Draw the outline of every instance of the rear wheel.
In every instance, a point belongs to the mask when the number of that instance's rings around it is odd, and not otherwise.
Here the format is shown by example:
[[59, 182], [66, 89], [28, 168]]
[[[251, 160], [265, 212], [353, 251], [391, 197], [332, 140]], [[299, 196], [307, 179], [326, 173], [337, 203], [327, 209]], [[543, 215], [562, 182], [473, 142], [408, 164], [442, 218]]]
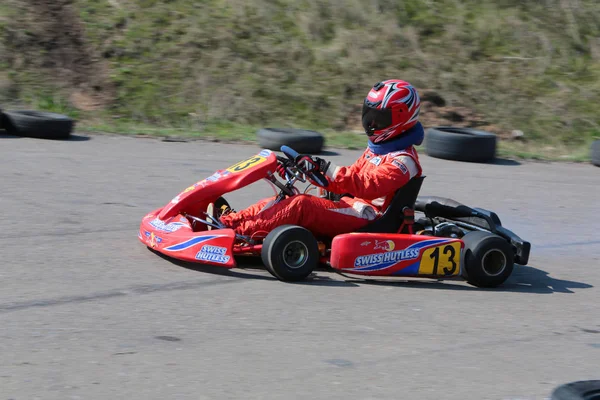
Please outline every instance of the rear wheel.
[[273, 276], [282, 281], [299, 281], [304, 279], [312, 273], [319, 263], [319, 254], [318, 243], [312, 233], [305, 228], [293, 225], [285, 225], [276, 228], [268, 234], [263, 243], [261, 254], [262, 259], [267, 269]]
[[465, 244], [463, 259], [463, 278], [473, 285], [479, 287], [495, 287], [500, 285], [505, 282], [512, 272], [514, 267], [514, 255], [511, 246], [506, 240], [499, 236], [488, 232], [478, 231], [474, 231], [466, 234], [462, 239]]

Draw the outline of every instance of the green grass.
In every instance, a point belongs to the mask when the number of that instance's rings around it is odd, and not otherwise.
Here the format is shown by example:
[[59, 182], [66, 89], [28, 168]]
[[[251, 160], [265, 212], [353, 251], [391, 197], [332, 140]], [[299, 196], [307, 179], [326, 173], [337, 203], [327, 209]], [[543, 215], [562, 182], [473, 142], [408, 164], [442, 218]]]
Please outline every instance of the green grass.
[[[544, 2], [513, 0], [378, 0], [366, 2], [358, 0], [75, 0], [74, 17], [79, 17], [85, 29], [83, 39], [91, 52], [64, 59], [69, 49], [56, 49], [44, 42], [50, 25], [41, 23], [43, 15], [26, 0], [5, 0], [0, 7], [0, 101], [78, 113], [82, 123], [109, 131], [137, 131], [201, 135], [220, 134], [240, 140], [260, 126], [296, 126], [324, 131], [338, 146], [356, 146], [353, 136], [344, 135], [344, 121], [355, 105], [360, 103], [372, 84], [382, 78], [397, 77], [409, 80], [420, 89], [435, 89], [452, 106], [466, 106], [485, 116], [488, 122], [508, 132], [514, 129], [525, 131], [527, 142], [502, 143], [501, 151], [532, 157], [551, 146], [579, 160], [583, 150], [600, 129], [600, 2], [594, 0], [548, 0]], [[76, 84], [57, 71], [71, 68], [85, 78], [88, 62], [106, 73], [94, 81], [107, 100], [103, 111], [80, 113], [68, 100]], [[72, 29], [67, 22], [51, 29]], [[50, 4], [64, 4], [66, 0], [46, 0]]]
[[117, 121], [119, 120], [108, 123], [101, 121], [97, 122], [89, 121], [85, 121], [78, 125], [78, 129], [82, 131], [94, 133], [113, 133], [127, 135], [164, 137], [175, 137], [191, 139], [198, 138], [210, 140], [216, 140], [224, 142], [252, 142], [258, 127], [230, 122], [226, 121], [222, 122], [213, 122], [200, 127], [189, 126], [187, 127], [181, 126], [175, 127], [171, 126], [165, 127], [146, 125], [129, 121]]
[[[167, 126], [163, 127], [142, 124], [128, 120], [114, 120], [108, 123], [104, 120], [94, 121], [84, 120], [78, 124], [78, 129], [85, 132], [96, 133], [111, 133], [127, 135], [166, 137], [175, 137], [191, 139], [202, 139], [226, 142], [239, 142], [253, 143], [257, 142], [256, 133], [263, 126], [236, 123], [228, 121], [212, 122], [200, 126], [196, 125], [182, 126]], [[365, 148], [367, 141], [366, 136], [355, 132], [337, 131], [332, 129], [320, 130], [326, 139], [326, 146], [334, 148], [357, 149]]]
[[591, 162], [590, 148], [592, 139], [588, 141], [578, 146], [542, 146], [538, 143], [519, 143], [503, 141], [498, 141], [497, 153], [497, 157], [502, 158], [510, 158], [549, 161], [578, 162]]
[[[93, 133], [105, 133], [140, 136], [187, 139], [198, 139], [231, 143], [257, 143], [256, 132], [262, 127], [228, 122], [213, 122], [200, 127], [160, 127], [140, 124], [129, 121], [114, 121], [110, 123], [84, 121], [78, 125], [78, 131]], [[500, 158], [548, 161], [589, 162], [590, 158], [590, 142], [576, 147], [558, 147], [550, 146], [540, 147], [538, 143], [527, 143], [507, 141], [498, 141], [496, 156]], [[361, 150], [367, 146], [367, 137], [361, 133], [329, 129], [319, 131], [325, 136], [325, 148]], [[425, 144], [417, 147], [418, 153], [425, 154]]]

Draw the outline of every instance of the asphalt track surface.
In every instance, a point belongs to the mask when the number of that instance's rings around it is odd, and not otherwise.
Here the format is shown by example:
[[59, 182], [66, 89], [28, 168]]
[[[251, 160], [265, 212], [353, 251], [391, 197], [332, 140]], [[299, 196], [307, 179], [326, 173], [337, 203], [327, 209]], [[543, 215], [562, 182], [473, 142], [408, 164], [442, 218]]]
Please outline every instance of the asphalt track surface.
[[[575, 380], [600, 378], [600, 233], [600, 169], [591, 165], [504, 161], [483, 165], [421, 157], [427, 176], [421, 194], [447, 196], [466, 203], [495, 210], [508, 227], [533, 243], [530, 266], [518, 268], [503, 288], [482, 291], [463, 282], [440, 282], [414, 279], [391, 282], [365, 282], [322, 271], [303, 284], [283, 284], [255, 265], [233, 271], [180, 265], [155, 255], [137, 240], [138, 224], [145, 213], [162, 205], [192, 183], [254, 154], [259, 148], [251, 145], [225, 145], [199, 141], [186, 143], [113, 136], [77, 137], [68, 143], [2, 136], [0, 142], [1, 191], [0, 196], [0, 399], [546, 399], [556, 385]], [[266, 195], [267, 184], [259, 183], [227, 196], [234, 207], [241, 208]], [[327, 156], [336, 162], [350, 164], [361, 152], [340, 151]]]

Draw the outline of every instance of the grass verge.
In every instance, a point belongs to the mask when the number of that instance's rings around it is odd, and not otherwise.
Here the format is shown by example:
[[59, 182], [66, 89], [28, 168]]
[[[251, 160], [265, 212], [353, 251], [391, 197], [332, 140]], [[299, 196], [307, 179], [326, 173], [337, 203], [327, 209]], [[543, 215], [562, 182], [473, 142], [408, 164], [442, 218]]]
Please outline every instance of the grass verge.
[[[123, 120], [118, 120], [109, 122], [103, 121], [83, 121], [78, 124], [78, 130], [93, 133], [106, 133], [126, 135], [160, 137], [175, 139], [200, 139], [230, 143], [257, 143], [256, 133], [260, 126], [224, 121], [207, 123], [202, 125], [194, 124], [183, 125], [178, 127], [168, 126], [163, 127], [149, 124], [144, 124]], [[537, 142], [498, 140], [497, 157], [527, 160], [577, 162], [589, 162], [591, 141], [573, 146], [555, 145], [541, 145]], [[366, 137], [360, 132], [337, 131], [330, 129], [323, 129], [313, 128], [325, 136], [325, 146], [329, 148], [360, 150], [366, 146]], [[424, 145], [418, 148], [421, 153], [425, 153]]]
[[[502, 144], [501, 151], [529, 157], [581, 157], [591, 139], [600, 135], [600, 3], [596, 0], [546, 0], [542, 2], [509, 0], [414, 0], [408, 1], [312, 0], [2, 0], [0, 7], [0, 104], [49, 102], [61, 107], [70, 102], [79, 110], [97, 110], [107, 122], [97, 123], [105, 130], [129, 130], [128, 124], [143, 131], [216, 132], [243, 139], [248, 126], [273, 126], [287, 124], [306, 127], [317, 126], [338, 130], [353, 129], [349, 121], [371, 86], [380, 79], [396, 77], [410, 81], [423, 93], [426, 89], [441, 95], [448, 121], [463, 117], [456, 109], [468, 109], [504, 135], [519, 129], [530, 142]], [[331, 132], [331, 142], [338, 146], [354, 146], [355, 140]], [[210, 122], [215, 120], [234, 121], [236, 126]], [[562, 154], [562, 148], [569, 148], [573, 155]], [[57, 101], [53, 98], [60, 93], [66, 101]]]

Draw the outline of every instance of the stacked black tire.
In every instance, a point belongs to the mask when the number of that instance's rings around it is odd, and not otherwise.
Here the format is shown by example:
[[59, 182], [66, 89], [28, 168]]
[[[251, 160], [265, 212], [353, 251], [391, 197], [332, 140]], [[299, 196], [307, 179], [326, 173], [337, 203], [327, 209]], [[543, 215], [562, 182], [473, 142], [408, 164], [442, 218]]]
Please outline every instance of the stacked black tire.
[[302, 154], [320, 154], [324, 145], [324, 138], [322, 134], [318, 132], [309, 130], [288, 128], [264, 128], [257, 131], [257, 136], [259, 144], [262, 148], [270, 149], [276, 151], [280, 151], [281, 146], [285, 145], [290, 147]]
[[483, 163], [491, 161], [495, 158], [496, 152], [496, 143], [497, 139], [495, 134], [470, 128], [450, 127], [433, 127], [426, 130], [425, 146], [426, 154], [432, 157], [450, 160]]
[[64, 115], [55, 113], [29, 110], [7, 111], [0, 110], [0, 130], [3, 129], [10, 135], [43, 139], [64, 140], [70, 138], [75, 122], [70, 118]]
[[[427, 129], [425, 139], [425, 151], [427, 155], [436, 158], [459, 161], [482, 163], [493, 161], [496, 155], [497, 141], [496, 135], [492, 133], [471, 128], [441, 126]], [[595, 140], [591, 146], [591, 163], [596, 166], [600, 166], [600, 140]]]

